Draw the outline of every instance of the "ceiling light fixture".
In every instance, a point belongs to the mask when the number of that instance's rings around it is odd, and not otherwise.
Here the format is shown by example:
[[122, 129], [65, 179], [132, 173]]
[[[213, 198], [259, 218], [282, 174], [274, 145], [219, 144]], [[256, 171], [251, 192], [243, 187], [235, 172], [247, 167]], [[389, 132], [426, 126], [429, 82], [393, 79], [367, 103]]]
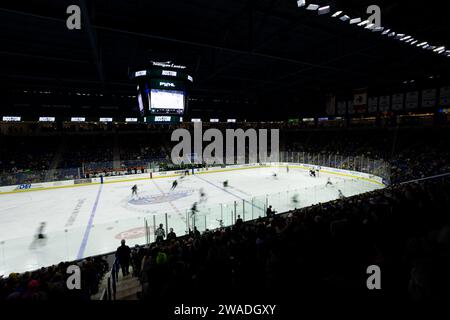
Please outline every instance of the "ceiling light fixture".
[[350, 25], [354, 24], [359, 23], [362, 21], [361, 18], [358, 17], [358, 18], [351, 19], [349, 23]]
[[318, 9], [318, 14], [321, 15], [328, 14], [330, 11], [330, 6], [325, 6]]
[[320, 5], [315, 4], [311, 4], [305, 9], [312, 11], [318, 10], [319, 6]]

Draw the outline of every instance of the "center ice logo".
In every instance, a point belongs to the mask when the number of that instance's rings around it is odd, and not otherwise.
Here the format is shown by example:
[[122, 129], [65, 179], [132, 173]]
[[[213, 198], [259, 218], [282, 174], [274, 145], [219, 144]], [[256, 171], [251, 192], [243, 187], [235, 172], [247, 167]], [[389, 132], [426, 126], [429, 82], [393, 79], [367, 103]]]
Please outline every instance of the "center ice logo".
[[191, 190], [184, 190], [186, 191], [172, 192], [167, 194], [159, 195], [151, 195], [135, 198], [130, 199], [127, 203], [134, 205], [147, 205], [163, 203], [175, 201], [182, 198], [186, 197], [192, 194], [194, 192]]

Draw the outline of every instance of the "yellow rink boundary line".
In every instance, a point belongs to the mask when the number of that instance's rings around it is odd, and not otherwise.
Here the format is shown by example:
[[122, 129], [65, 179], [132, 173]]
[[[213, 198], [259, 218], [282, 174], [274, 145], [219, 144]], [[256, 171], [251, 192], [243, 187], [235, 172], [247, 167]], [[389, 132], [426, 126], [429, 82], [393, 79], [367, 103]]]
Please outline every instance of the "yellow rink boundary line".
[[[38, 188], [30, 189], [16, 190], [5, 192], [0, 192], [0, 195], [12, 194], [19, 193], [41, 191], [59, 189], [71, 188], [87, 186], [100, 185], [100, 182], [94, 182], [92, 183], [87, 183], [70, 185], [60, 186], [54, 186]], [[269, 166], [256, 166], [237, 168], [231, 168], [218, 170], [208, 171], [203, 171], [197, 172], [194, 174], [209, 174], [225, 172], [233, 171], [254, 169], [261, 168], [284, 168], [287, 166], [275, 165]], [[350, 174], [329, 171], [325, 170], [320, 171], [324, 173], [347, 177], [353, 178], [369, 182], [383, 186], [385, 186], [384, 184], [372, 179], [357, 176]], [[109, 184], [127, 182], [139, 181], [146, 180], [150, 180], [150, 177], [143, 177], [141, 178], [119, 179], [115, 181], [104, 181], [103, 185], [104, 184]], [[170, 175], [166, 175], [154, 177], [151, 179], [171, 178], [178, 177], [182, 174], [172, 174]], [[310, 170], [311, 168], [303, 166], [289, 166], [290, 169], [294, 168], [306, 170]]]

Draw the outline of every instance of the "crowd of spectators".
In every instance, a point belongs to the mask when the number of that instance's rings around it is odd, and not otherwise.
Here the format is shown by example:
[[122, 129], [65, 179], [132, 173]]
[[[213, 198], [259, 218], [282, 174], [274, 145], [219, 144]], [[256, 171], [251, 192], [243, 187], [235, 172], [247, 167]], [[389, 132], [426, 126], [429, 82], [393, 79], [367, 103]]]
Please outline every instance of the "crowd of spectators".
[[[65, 300], [76, 301], [87, 301], [91, 299], [91, 296], [98, 293], [101, 280], [109, 269], [108, 263], [101, 257], [94, 257], [78, 262], [62, 262], [57, 265], [44, 268], [31, 272], [26, 272], [22, 274], [14, 273], [10, 274], [7, 278], [0, 278], [0, 301], [61, 301]], [[80, 289], [76, 290], [69, 290], [67, 283], [68, 278], [72, 275], [66, 272], [70, 266], [76, 264], [80, 269], [80, 274], [81, 278]]]
[[[149, 163], [170, 163], [170, 151], [175, 142], [170, 141], [171, 131], [177, 127], [173, 125], [157, 127], [146, 125], [139, 132], [131, 131], [128, 125], [119, 126], [110, 132], [88, 131], [92, 126], [86, 125], [86, 129], [71, 131], [60, 135], [28, 136], [8, 136], [0, 142], [0, 179], [1, 185], [41, 182], [47, 179], [75, 179], [98, 174], [109, 175], [113, 172], [141, 171], [147, 168]], [[391, 181], [395, 183], [448, 171], [445, 160], [449, 155], [449, 128], [392, 128], [316, 129], [292, 128], [286, 125], [280, 130], [280, 151], [327, 155], [331, 154], [346, 157], [362, 156], [367, 159], [388, 161], [391, 166]], [[276, 123], [260, 123], [256, 128], [275, 128]], [[243, 122], [243, 129], [255, 128], [254, 124]], [[354, 168], [353, 163], [341, 163], [342, 167], [348, 169]], [[46, 172], [53, 162], [54, 170], [50, 173]], [[179, 125], [192, 130], [192, 126], [185, 124]], [[211, 124], [204, 124], [205, 131]]]
[[233, 226], [205, 232], [202, 236], [197, 232], [184, 237], [158, 242], [135, 251], [134, 265], [138, 272], [143, 288], [141, 299], [152, 302], [159, 301], [187, 302], [191, 299], [198, 302], [239, 301], [279, 301], [294, 298], [300, 302], [303, 298], [324, 301], [328, 298], [373, 298], [375, 294], [366, 289], [367, 267], [375, 264], [381, 268], [382, 295], [375, 298], [396, 301], [444, 301], [450, 297], [450, 219], [447, 210], [450, 204], [450, 177], [401, 185], [282, 214], [245, 223], [241, 221]]

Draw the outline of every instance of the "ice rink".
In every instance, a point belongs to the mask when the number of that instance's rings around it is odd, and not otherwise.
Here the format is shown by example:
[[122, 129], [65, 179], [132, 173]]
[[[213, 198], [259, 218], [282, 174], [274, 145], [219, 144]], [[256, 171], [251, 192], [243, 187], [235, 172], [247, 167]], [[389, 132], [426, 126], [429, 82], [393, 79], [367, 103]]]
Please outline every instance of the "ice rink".
[[[151, 233], [151, 241], [153, 241], [153, 226], [162, 223], [174, 229], [177, 235], [184, 235], [188, 227], [194, 223], [201, 232], [205, 229], [219, 227], [221, 219], [224, 225], [231, 225], [234, 215], [239, 215], [246, 220], [265, 215], [265, 205], [271, 205], [278, 212], [337, 199], [340, 190], [345, 197], [381, 188], [383, 185], [355, 178], [322, 173], [316, 178], [310, 177], [306, 170], [291, 168], [288, 173], [285, 167], [262, 167], [249, 169], [191, 175], [183, 178], [169, 177], [75, 187], [8, 194], [0, 195], [0, 275], [31, 270], [65, 261], [70, 261], [85, 257], [114, 251], [120, 243], [120, 239], [125, 238], [129, 246], [145, 243], [145, 219], [150, 227]], [[34, 241], [40, 222], [46, 222], [45, 232], [47, 240]], [[196, 201], [198, 205], [198, 212], [195, 216], [195, 222], [191, 218], [190, 209]], [[131, 197], [131, 188], [136, 183], [138, 187], [138, 196]], [[171, 190], [172, 184], [178, 178], [179, 184], [175, 190]], [[204, 200], [199, 198], [201, 189], [205, 194]], [[227, 179], [230, 185], [224, 189], [223, 183]], [[328, 177], [333, 184], [326, 186]]]

